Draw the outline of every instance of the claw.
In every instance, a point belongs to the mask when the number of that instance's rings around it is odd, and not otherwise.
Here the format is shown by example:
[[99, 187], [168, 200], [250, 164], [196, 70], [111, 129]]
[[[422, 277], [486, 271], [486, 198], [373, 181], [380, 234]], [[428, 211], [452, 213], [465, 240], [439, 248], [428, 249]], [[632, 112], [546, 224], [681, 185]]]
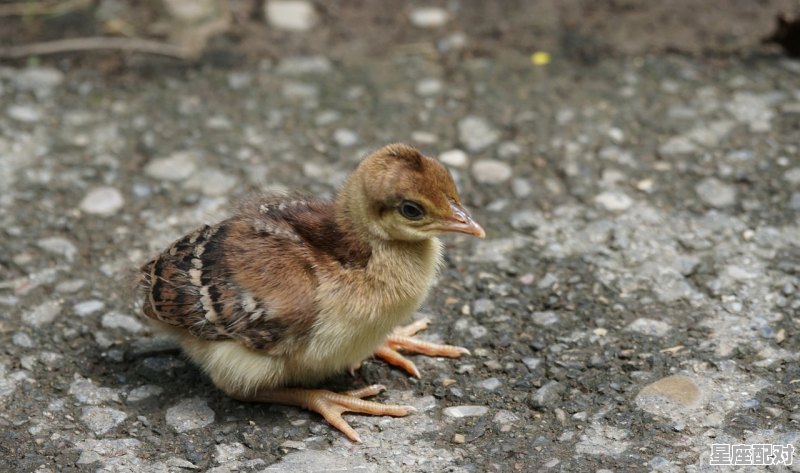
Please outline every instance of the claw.
[[416, 321], [406, 326], [396, 328], [383, 345], [376, 350], [375, 356], [394, 366], [401, 368], [414, 377], [421, 378], [420, 373], [413, 362], [398, 352], [401, 350], [407, 353], [455, 358], [471, 354], [467, 348], [442, 344], [438, 344], [412, 338], [413, 335], [428, 327], [431, 319], [425, 318]]
[[401, 417], [417, 411], [413, 406], [385, 404], [365, 400], [361, 398], [373, 396], [385, 390], [385, 386], [376, 384], [359, 389], [345, 392], [340, 394], [326, 390], [304, 389], [280, 389], [263, 391], [247, 398], [239, 398], [243, 400], [276, 403], [302, 407], [321, 414], [330, 424], [341, 431], [353, 442], [360, 443], [361, 439], [357, 432], [341, 417], [344, 412], [351, 412], [382, 416], [386, 415]]

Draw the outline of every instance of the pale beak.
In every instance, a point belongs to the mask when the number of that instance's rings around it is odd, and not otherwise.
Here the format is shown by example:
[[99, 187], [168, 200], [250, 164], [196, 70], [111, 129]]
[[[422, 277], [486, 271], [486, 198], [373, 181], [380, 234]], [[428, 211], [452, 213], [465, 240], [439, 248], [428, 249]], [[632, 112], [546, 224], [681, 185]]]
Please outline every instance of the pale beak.
[[452, 216], [445, 219], [435, 225], [434, 229], [444, 232], [455, 232], [462, 233], [480, 238], [485, 238], [485, 230], [476, 222], [472, 218], [464, 208], [457, 204], [451, 203]]

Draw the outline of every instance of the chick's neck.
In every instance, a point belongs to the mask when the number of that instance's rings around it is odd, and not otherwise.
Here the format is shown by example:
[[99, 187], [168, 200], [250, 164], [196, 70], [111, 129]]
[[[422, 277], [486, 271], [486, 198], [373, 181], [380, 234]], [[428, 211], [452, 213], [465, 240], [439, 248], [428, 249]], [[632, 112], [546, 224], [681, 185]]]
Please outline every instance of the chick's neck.
[[426, 255], [430, 252], [433, 239], [414, 241], [404, 241], [390, 238], [386, 232], [379, 224], [379, 218], [371, 207], [358, 175], [353, 177], [345, 185], [338, 195], [335, 203], [336, 219], [337, 225], [345, 237], [340, 244], [345, 245], [361, 246], [368, 249], [371, 254], [370, 260], [377, 258], [388, 257], [395, 258], [400, 254], [406, 254], [410, 256], [421, 256]]

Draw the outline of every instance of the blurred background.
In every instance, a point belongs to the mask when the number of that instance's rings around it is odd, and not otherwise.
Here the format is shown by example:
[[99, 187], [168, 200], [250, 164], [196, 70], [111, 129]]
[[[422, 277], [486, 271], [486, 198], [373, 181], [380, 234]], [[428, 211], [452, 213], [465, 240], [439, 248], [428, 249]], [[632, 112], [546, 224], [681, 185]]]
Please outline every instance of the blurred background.
[[[611, 56], [667, 52], [713, 55], [775, 51], [777, 47], [759, 47], [769, 37], [798, 55], [797, 23], [781, 25], [776, 19], [783, 14], [788, 22], [797, 14], [798, 5], [796, 0], [727, 0], [656, 2], [644, 0], [585, 0], [539, 1], [510, 0], [498, 2], [442, 1], [396, 3], [374, 0], [353, 0], [341, 2], [315, 2], [308, 0], [149, 0], [133, 2], [121, 0], [0, 1], [0, 56], [22, 57], [34, 53], [104, 48], [147, 51], [182, 58], [188, 61], [222, 66], [292, 54], [324, 53], [333, 59], [350, 59], [417, 50], [452, 58], [492, 55], [502, 48], [525, 55], [541, 49], [560, 58], [590, 63]], [[95, 53], [61, 58], [64, 62], [89, 64], [109, 71], [142, 59]], [[111, 44], [96, 41], [97, 37], [114, 38]], [[34, 47], [31, 43], [62, 41]]]

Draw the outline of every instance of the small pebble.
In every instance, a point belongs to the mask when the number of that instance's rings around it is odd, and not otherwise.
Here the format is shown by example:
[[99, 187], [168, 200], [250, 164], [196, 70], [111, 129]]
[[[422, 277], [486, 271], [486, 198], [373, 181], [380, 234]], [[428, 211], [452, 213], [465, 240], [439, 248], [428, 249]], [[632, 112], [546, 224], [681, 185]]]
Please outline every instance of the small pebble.
[[52, 323], [61, 312], [62, 307], [59, 301], [54, 300], [45, 302], [37, 306], [31, 311], [23, 314], [22, 319], [24, 323], [36, 327], [41, 327], [46, 325]]
[[594, 200], [599, 205], [605, 209], [611, 211], [618, 212], [626, 210], [631, 206], [633, 202], [632, 199], [622, 192], [612, 191], [606, 191], [596, 196]]
[[480, 325], [476, 325], [469, 328], [470, 335], [474, 338], [480, 338], [484, 336], [488, 333], [488, 329], [485, 327]]
[[197, 190], [210, 197], [215, 197], [227, 195], [238, 183], [237, 179], [233, 176], [216, 169], [202, 169], [185, 181], [184, 186], [188, 189]]
[[63, 281], [58, 283], [55, 288], [57, 292], [66, 293], [73, 293], [77, 292], [85, 286], [86, 282], [80, 279], [72, 280]]
[[238, 442], [234, 442], [227, 444], [220, 444], [215, 446], [216, 451], [214, 457], [216, 462], [222, 464], [229, 463], [235, 461], [245, 453], [245, 449], [244, 445]]
[[525, 364], [528, 369], [532, 371], [536, 369], [541, 363], [542, 362], [541, 358], [529, 357], [527, 357], [522, 359], [523, 364]]
[[349, 147], [355, 145], [359, 140], [358, 134], [350, 129], [341, 128], [336, 130], [333, 134], [333, 139], [339, 146], [344, 147]]
[[214, 411], [208, 406], [205, 400], [198, 398], [190, 398], [182, 401], [176, 405], [167, 409], [166, 416], [166, 421], [169, 426], [173, 428], [176, 432], [181, 433], [201, 428], [210, 424], [214, 421], [215, 415]]
[[701, 406], [702, 402], [702, 396], [700, 388], [692, 378], [684, 375], [673, 375], [658, 380], [644, 387], [636, 397], [636, 404], [641, 408], [649, 412], [655, 412], [672, 407], [690, 411]]
[[486, 159], [487, 160], [479, 160], [474, 163], [472, 167], [472, 173], [474, 178], [479, 182], [485, 184], [500, 184], [509, 180], [512, 175], [512, 169], [510, 165], [502, 161]]
[[303, 0], [269, 0], [266, 4], [264, 9], [266, 18], [270, 26], [283, 30], [300, 32], [309, 30], [314, 27], [317, 21], [317, 16], [313, 3]]
[[48, 238], [44, 238], [37, 241], [37, 246], [42, 249], [51, 253], [63, 256], [66, 260], [70, 262], [74, 261], [76, 255], [78, 250], [72, 242], [64, 238], [58, 237], [50, 237]]
[[459, 366], [456, 371], [459, 374], [472, 373], [475, 369], [475, 365], [473, 364], [465, 364]]
[[497, 378], [493, 377], [485, 380], [479, 383], [480, 387], [489, 391], [493, 391], [501, 387], [503, 383]]
[[195, 172], [197, 157], [195, 153], [191, 151], [180, 151], [163, 158], [158, 158], [148, 163], [145, 168], [145, 173], [149, 176], [156, 179], [168, 181], [182, 181], [188, 178]]
[[549, 381], [535, 392], [531, 394], [529, 402], [530, 406], [536, 408], [540, 408], [552, 406], [553, 404], [561, 399], [561, 393], [565, 390], [565, 386], [556, 381]]
[[81, 210], [87, 213], [102, 216], [109, 216], [121, 209], [124, 204], [124, 199], [120, 191], [113, 187], [100, 187], [92, 190], [84, 197], [79, 206]]
[[650, 336], [659, 337], [663, 337], [672, 329], [671, 325], [663, 321], [645, 318], [639, 318], [627, 326], [626, 330], [635, 332]]
[[28, 334], [22, 332], [18, 332], [13, 335], [12, 340], [14, 344], [23, 348], [32, 348], [34, 345], [33, 341]]
[[110, 329], [121, 328], [132, 333], [137, 333], [143, 330], [144, 326], [134, 317], [116, 312], [110, 312], [103, 315], [101, 321], [102, 327]]
[[105, 306], [105, 302], [98, 300], [88, 300], [76, 304], [73, 308], [74, 312], [79, 316], [84, 317], [88, 315], [103, 309]]
[[535, 312], [531, 315], [531, 319], [534, 324], [542, 326], [548, 326], [553, 325], [559, 322], [560, 318], [558, 314], [554, 312], [550, 311], [541, 311], [539, 312]]
[[314, 56], [298, 56], [283, 58], [279, 63], [276, 69], [276, 73], [282, 75], [296, 75], [319, 74], [324, 74], [330, 72], [333, 68], [331, 61], [325, 56], [316, 55]]
[[116, 409], [92, 406], [83, 408], [81, 419], [95, 434], [101, 435], [106, 433], [119, 425], [129, 416], [125, 413]]
[[456, 433], [458, 434], [454, 434], [453, 438], [453, 442], [457, 444], [461, 444], [465, 443], [465, 436], [462, 434]]
[[723, 182], [718, 179], [713, 177], [709, 177], [701, 181], [695, 186], [695, 190], [701, 200], [710, 206], [716, 208], [721, 208], [733, 205], [736, 201], [736, 190], [734, 186]]
[[420, 80], [416, 83], [415, 88], [415, 92], [419, 95], [423, 97], [432, 96], [440, 93], [443, 88], [443, 84], [441, 80], [434, 78], [428, 78]]
[[794, 167], [784, 172], [783, 178], [791, 184], [800, 185], [800, 167]]
[[62, 83], [64, 79], [64, 74], [57, 69], [50, 67], [30, 67], [17, 71], [13, 76], [16, 87], [20, 90], [27, 91], [33, 91], [40, 95], [49, 95], [53, 89]]
[[38, 107], [30, 105], [12, 105], [7, 108], [7, 113], [10, 118], [23, 123], [35, 123], [40, 121], [42, 117], [42, 112]]
[[528, 180], [523, 178], [513, 178], [511, 188], [513, 193], [516, 198], [522, 198], [526, 197], [530, 195], [532, 191], [532, 186]]
[[511, 216], [510, 222], [512, 227], [518, 230], [525, 230], [535, 228], [542, 220], [542, 215], [533, 210], [528, 209], [515, 212]]
[[412, 141], [419, 144], [428, 145], [436, 144], [439, 140], [438, 136], [432, 133], [425, 131], [418, 130], [411, 133], [411, 137]]
[[636, 183], [636, 188], [641, 191], [648, 193], [652, 191], [654, 187], [654, 180], [651, 178], [646, 178], [641, 180]]
[[458, 149], [453, 149], [441, 153], [438, 158], [442, 163], [448, 166], [459, 168], [466, 168], [468, 164], [468, 158], [467, 154], [463, 151]]
[[105, 387], [98, 387], [90, 379], [78, 378], [70, 384], [69, 393], [75, 397], [81, 404], [98, 405], [110, 401], [118, 402], [119, 399], [117, 390]]
[[447, 11], [438, 7], [418, 7], [411, 10], [409, 17], [412, 24], [417, 27], [422, 28], [436, 28], [445, 25], [449, 19], [449, 15]]
[[138, 387], [131, 390], [127, 397], [127, 402], [138, 402], [146, 399], [152, 397], [160, 395], [165, 390], [161, 387], [156, 385], [143, 385]]
[[496, 142], [500, 136], [499, 132], [492, 127], [489, 122], [482, 118], [477, 116], [468, 116], [459, 121], [458, 126], [458, 131], [459, 139], [466, 147], [471, 152], [477, 152], [485, 149]]
[[445, 408], [443, 411], [444, 415], [452, 418], [475, 417], [482, 416], [488, 413], [488, 407], [475, 405], [462, 405], [460, 406], [456, 406]]
[[476, 315], [484, 315], [493, 312], [495, 308], [494, 302], [489, 299], [481, 298], [473, 302], [472, 309], [472, 314]]
[[281, 445], [281, 447], [286, 449], [303, 450], [307, 448], [305, 442], [301, 441], [291, 440], [285, 440]]

